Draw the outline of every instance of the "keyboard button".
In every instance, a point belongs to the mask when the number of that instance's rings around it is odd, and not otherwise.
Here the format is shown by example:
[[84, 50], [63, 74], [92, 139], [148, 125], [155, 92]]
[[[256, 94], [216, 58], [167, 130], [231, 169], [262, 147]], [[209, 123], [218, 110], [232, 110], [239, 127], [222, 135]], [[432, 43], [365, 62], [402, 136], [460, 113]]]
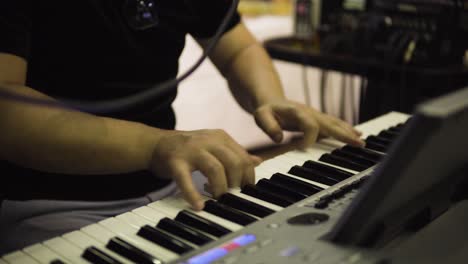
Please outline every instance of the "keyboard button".
[[211, 221], [189, 211], [185, 210], [179, 212], [175, 218], [175, 220], [179, 222], [187, 225], [207, 233], [216, 237], [221, 237], [232, 232], [228, 229]]
[[329, 166], [328, 165], [317, 162], [311, 160], [307, 161], [303, 164], [303, 167], [310, 169], [314, 169], [322, 172], [328, 175], [328, 176], [340, 181], [344, 180], [354, 175], [354, 174], [344, 170], [339, 169], [335, 167]]
[[[54, 252], [41, 244], [34, 244], [36, 245], [29, 246], [23, 249], [22, 251], [36, 260], [40, 263], [49, 263], [55, 260], [57, 260], [61, 259], [60, 255]], [[0, 264], [2, 264], [1, 260]]]
[[400, 133], [392, 131], [393, 130], [384, 130], [382, 131], [378, 134], [380, 138], [381, 137], [392, 141], [394, 140], [398, 137]]
[[320, 183], [331, 186], [336, 184], [340, 181], [324, 175], [319, 174], [312, 170], [301, 166], [296, 165], [291, 168], [288, 173], [289, 173], [296, 176]]
[[[13, 252], [3, 256], [3, 258], [7, 263], [12, 264], [36, 264], [40, 263], [38, 262], [26, 254], [20, 251], [16, 251], [14, 252]], [[0, 261], [1, 263], [1, 258]]]
[[329, 154], [325, 154], [318, 160], [328, 163], [333, 164], [347, 168], [353, 170], [360, 172], [366, 170], [368, 167], [362, 165], [354, 162], [346, 158], [335, 156], [337, 155]]
[[42, 242], [42, 244], [51, 250], [63, 257], [63, 259], [70, 261], [72, 263], [82, 264], [88, 263], [87, 261], [81, 258], [82, 249], [72, 244], [63, 238], [61, 237], [58, 237]]
[[89, 247], [89, 249], [88, 247], [82, 255], [83, 258], [94, 264], [121, 264], [123, 263], [119, 261], [97, 248], [93, 246]]
[[271, 192], [265, 189], [255, 186], [251, 185], [247, 185], [242, 188], [241, 193], [269, 202], [282, 207], [286, 207], [294, 203], [294, 201], [285, 197]]
[[257, 219], [232, 208], [212, 200], [209, 200], [205, 202], [205, 206], [203, 210], [210, 213], [223, 218], [243, 226], [245, 226], [254, 222], [258, 220]]
[[311, 184], [305, 182], [283, 174], [279, 173], [275, 173], [270, 179], [270, 181], [274, 182], [291, 187], [298, 191], [307, 195], [312, 195], [324, 190], [324, 189], [318, 186]]
[[131, 260], [137, 263], [148, 264], [159, 264], [163, 263], [161, 260], [138, 248], [127, 242], [119, 237], [115, 237], [110, 240], [106, 246], [106, 247], [114, 252]]
[[271, 181], [267, 179], [261, 179], [257, 184], [258, 187], [266, 189], [272, 192], [288, 198], [296, 202], [304, 199], [308, 197], [307, 195], [304, 195], [291, 189], [286, 186], [281, 185]]
[[375, 162], [364, 157], [347, 153], [338, 149], [339, 150], [332, 151], [334, 152], [330, 153], [336, 156], [348, 159], [358, 164], [359, 164], [368, 168], [373, 166], [377, 164], [377, 162]]
[[375, 162], [379, 162], [384, 156], [384, 154], [379, 153], [365, 148], [361, 148], [347, 145], [348, 146], [344, 146], [341, 150], [345, 152], [347, 152], [351, 154], [362, 156], [366, 158]]
[[157, 226], [158, 228], [188, 241], [196, 245], [201, 246], [214, 240], [211, 238], [183, 224], [168, 218], [163, 218], [165, 219], [160, 220]]
[[160, 246], [170, 250], [178, 254], [182, 254], [190, 251], [194, 249], [193, 247], [187, 244], [182, 241], [167, 234], [156, 228], [154, 228], [148, 225], [144, 225], [138, 232], [137, 235], [142, 237], [159, 245]]
[[265, 217], [274, 213], [275, 211], [271, 209], [266, 207], [247, 200], [239, 197], [230, 193], [227, 193], [223, 195], [218, 199], [218, 202], [226, 205], [236, 209], [256, 216], [261, 218]]
[[392, 142], [392, 141], [382, 137], [372, 135], [370, 136], [369, 136], [365, 139], [376, 143], [377, 143], [381, 145], [389, 146]]
[[375, 142], [371, 140], [366, 139], [366, 144], [365, 148], [376, 151], [384, 153], [386, 152], [388, 147], [385, 145], [380, 144]]

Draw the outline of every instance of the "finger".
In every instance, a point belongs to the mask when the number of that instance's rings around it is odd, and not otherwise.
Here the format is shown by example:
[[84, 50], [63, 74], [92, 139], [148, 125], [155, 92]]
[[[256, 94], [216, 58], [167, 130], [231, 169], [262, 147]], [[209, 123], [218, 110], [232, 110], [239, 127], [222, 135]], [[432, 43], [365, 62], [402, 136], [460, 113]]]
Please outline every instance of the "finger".
[[275, 117], [272, 109], [264, 107], [265, 108], [261, 108], [256, 111], [254, 116], [257, 124], [274, 142], [280, 143], [283, 139], [283, 134], [282, 129]]
[[252, 161], [252, 163], [250, 163], [244, 171], [244, 172], [241, 185], [242, 187], [246, 185], [251, 185], [255, 184], [255, 165]]
[[300, 131], [304, 133], [303, 138], [301, 143], [302, 147], [306, 147], [311, 145], [315, 143], [317, 141], [319, 134], [319, 125], [317, 121], [313, 118], [312, 117], [307, 115], [302, 112], [296, 112], [296, 121], [298, 125]]
[[219, 160], [223, 164], [225, 171], [227, 179], [227, 183], [229, 187], [238, 187], [241, 185], [243, 172], [247, 164], [243, 161], [242, 157], [241, 157], [231, 150], [226, 147], [220, 147], [212, 149], [208, 151]]
[[173, 161], [170, 166], [171, 174], [177, 185], [181, 190], [185, 200], [193, 207], [193, 209], [198, 211], [203, 209], [204, 203], [200, 194], [197, 190], [192, 180], [192, 176], [190, 166], [186, 162], [180, 161]]
[[228, 186], [224, 167], [222, 163], [214, 156], [208, 152], [202, 152], [198, 157], [195, 166], [198, 169], [207, 177], [211, 187], [212, 194], [216, 199], [221, 195], [227, 191]]
[[353, 146], [361, 147], [365, 147], [365, 142], [358, 136], [349, 132], [349, 131], [344, 129], [339, 126], [332, 126], [328, 128], [328, 131], [329, 135], [339, 140], [340, 141], [347, 143]]
[[255, 167], [259, 165], [264, 161], [261, 157], [254, 155], [250, 155], [251, 160], [253, 163]]

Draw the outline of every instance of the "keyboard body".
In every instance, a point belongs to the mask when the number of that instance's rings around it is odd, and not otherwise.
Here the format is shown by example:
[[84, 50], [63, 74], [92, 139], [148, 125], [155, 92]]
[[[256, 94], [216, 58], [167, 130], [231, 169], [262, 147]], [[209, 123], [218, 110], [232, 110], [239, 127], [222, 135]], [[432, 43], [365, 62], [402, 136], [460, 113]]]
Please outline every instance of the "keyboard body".
[[[325, 184], [290, 175], [288, 171], [293, 165], [300, 165], [309, 159], [321, 164], [320, 157], [346, 145], [333, 139], [323, 139], [313, 146], [303, 151], [297, 150], [289, 152], [264, 162], [256, 168], [256, 181], [269, 178], [277, 172], [314, 185], [324, 189], [288, 206], [282, 207], [245, 194], [238, 189], [230, 190], [230, 193], [268, 208], [275, 212], [266, 217], [257, 217], [255, 222], [245, 226], [206, 212], [192, 212], [185, 201], [179, 197], [170, 197], [124, 214], [100, 222], [6, 255], [0, 258], [0, 264], [33, 263], [191, 263], [223, 263], [227, 264], [240, 263], [375, 263], [385, 255], [385, 250], [376, 251], [337, 245], [329, 242], [324, 237], [359, 191], [359, 186], [376, 166], [359, 171], [335, 165], [328, 165], [353, 174], [348, 178], [332, 185]], [[151, 227], [157, 226], [163, 218], [175, 219], [183, 209], [214, 222], [231, 231], [228, 235], [216, 236], [203, 232], [211, 241], [200, 246], [190, 241], [186, 244], [193, 248], [183, 253], [177, 253], [175, 249], [164, 246], [141, 236], [143, 227], [149, 225], [145, 230], [150, 237], [154, 231]], [[392, 112], [355, 127], [363, 133], [363, 138], [378, 134], [383, 130], [405, 122], [410, 117], [403, 113]], [[140, 255], [130, 258], [109, 247], [110, 239], [118, 237], [141, 250]], [[91, 247], [104, 255], [98, 258], [84, 258], [83, 254]], [[108, 256], [108, 262], [102, 262]]]

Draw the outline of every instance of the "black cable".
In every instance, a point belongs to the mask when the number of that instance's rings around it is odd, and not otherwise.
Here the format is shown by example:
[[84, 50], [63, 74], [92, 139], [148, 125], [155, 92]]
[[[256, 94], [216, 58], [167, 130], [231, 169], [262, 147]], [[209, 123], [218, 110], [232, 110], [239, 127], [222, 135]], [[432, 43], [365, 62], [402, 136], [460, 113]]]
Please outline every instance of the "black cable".
[[66, 108], [92, 113], [106, 113], [124, 110], [129, 108], [137, 104], [163, 96], [170, 92], [175, 87], [192, 74], [204, 61], [212, 51], [224, 32], [235, 13], [240, 0], [232, 0], [232, 3], [224, 19], [218, 28], [215, 34], [210, 42], [204, 50], [202, 56], [197, 60], [195, 64], [179, 77], [175, 79], [168, 80], [162, 83], [157, 84], [148, 89], [129, 96], [116, 99], [100, 101], [78, 101], [65, 98], [56, 98], [58, 101], [45, 100], [22, 95], [0, 90], [0, 97], [3, 98], [42, 106]]

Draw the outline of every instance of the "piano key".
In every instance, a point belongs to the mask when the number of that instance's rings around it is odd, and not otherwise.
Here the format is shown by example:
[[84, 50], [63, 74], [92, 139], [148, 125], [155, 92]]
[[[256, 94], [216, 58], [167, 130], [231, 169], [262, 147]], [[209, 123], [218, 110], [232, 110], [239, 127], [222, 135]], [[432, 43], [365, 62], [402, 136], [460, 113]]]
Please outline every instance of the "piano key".
[[132, 212], [128, 212], [120, 215], [117, 215], [116, 218], [125, 222], [133, 227], [137, 229], [145, 225], [152, 225], [150, 226], [156, 225], [159, 221], [160, 220], [164, 218], [165, 216], [161, 214], [162, 217], [158, 219], [156, 218], [150, 220], [146, 218], [139, 216], [139, 215]]
[[313, 195], [325, 189], [323, 188], [292, 177], [279, 173], [275, 173], [271, 178], [270, 180], [293, 188], [309, 195]]
[[165, 214], [171, 218], [175, 218], [180, 211], [185, 210], [189, 211], [198, 215], [206, 219], [216, 223], [232, 231], [236, 231], [244, 228], [240, 225], [225, 219], [209, 213], [204, 211], [197, 212], [192, 210], [189, 204], [180, 196], [173, 196], [175, 197], [170, 197], [163, 200], [157, 201], [149, 204], [148, 206]]
[[372, 141], [379, 144], [386, 146], [389, 146], [392, 142], [392, 141], [385, 138], [373, 135], [366, 137], [366, 141]]
[[385, 138], [392, 141], [396, 139], [400, 134], [401, 133], [393, 131], [390, 129], [389, 129], [381, 131], [378, 135], [380, 137]]
[[330, 147], [328, 151], [323, 151], [319, 152], [322, 154], [314, 153], [316, 154], [308, 156], [304, 156], [301, 152], [293, 151], [289, 152], [284, 155], [285, 158], [290, 158], [294, 161], [297, 161], [292, 165], [300, 165], [310, 160], [319, 163], [345, 171], [346, 171], [352, 174], [356, 174], [356, 171], [337, 165], [326, 163], [319, 160], [324, 154], [329, 154], [329, 153], [338, 148], [332, 148]]
[[127, 242], [123, 238], [115, 237], [110, 240], [107, 245], [107, 248], [137, 263], [148, 264], [159, 264], [163, 263], [161, 260], [146, 252], [138, 248]]
[[82, 255], [83, 258], [94, 264], [121, 264], [123, 263], [111, 256], [107, 253], [93, 246], [89, 247], [89, 248], [85, 249], [85, 251]]
[[340, 149], [343, 151], [351, 154], [356, 155], [362, 156], [370, 160], [377, 162], [381, 161], [382, 159], [385, 155], [381, 153], [377, 152], [364, 148], [360, 148], [348, 145], [347, 145]]
[[233, 188], [228, 192], [236, 196], [241, 198], [255, 203], [268, 208], [275, 211], [275, 212], [280, 211], [284, 208], [283, 207], [273, 204], [257, 198], [241, 193], [241, 189], [239, 188]]
[[[354, 174], [344, 170], [339, 169], [335, 167], [331, 166], [318, 162], [310, 160], [309, 160], [305, 162], [304, 161], [303, 167], [311, 169], [315, 169], [327, 174], [332, 177], [335, 178], [339, 178], [340, 180], [344, 180], [354, 175]], [[335, 150], [333, 151], [338, 151], [336, 150]]]
[[227, 193], [223, 195], [218, 199], [218, 202], [224, 204], [233, 208], [256, 216], [261, 218], [265, 217], [274, 213], [275, 211], [267, 207], [265, 207], [256, 203], [242, 198], [231, 193]]
[[[81, 231], [72, 231], [74, 232], [67, 233], [61, 236], [63, 238], [72, 244], [76, 245], [76, 246], [85, 251], [86, 249], [90, 247], [94, 247], [113, 258], [114, 259], [120, 263], [132, 263], [127, 260], [116, 254], [110, 251], [105, 248], [105, 244], [97, 240], [96, 240], [85, 233]], [[88, 259], [87, 260], [93, 263], [96, 263]], [[92, 253], [91, 251], [87, 254]]]
[[164, 232], [159, 229], [152, 227], [148, 225], [144, 225], [146, 226], [141, 227], [137, 234], [142, 237], [159, 245], [169, 250], [178, 254], [183, 254], [189, 252], [195, 248], [176, 238], [171, 236]]
[[166, 217], [158, 222], [157, 227], [169, 233], [173, 234], [190, 242], [196, 245], [201, 246], [214, 240], [200, 232], [186, 225]]
[[48, 248], [44, 246], [41, 244], [34, 244], [36, 245], [29, 246], [23, 249], [23, 252], [30, 256], [40, 263], [47, 264], [57, 259], [58, 259], [62, 258], [57, 254]]
[[347, 158], [340, 157], [332, 154], [325, 154], [318, 160], [329, 163], [337, 165], [360, 172], [366, 170], [368, 167], [362, 165], [354, 162], [350, 160]]
[[176, 222], [177, 221], [205, 232], [216, 237], [221, 237], [232, 232], [228, 229], [211, 221], [200, 216], [187, 210], [182, 210], [184, 211], [179, 212], [175, 218]]
[[288, 186], [283, 186], [274, 182], [272, 182], [267, 179], [262, 179], [255, 185], [261, 188], [263, 188], [272, 192], [288, 198], [295, 201], [296, 202], [300, 201], [308, 197], [308, 196], [301, 193], [293, 190], [287, 187]]
[[[145, 243], [150, 243], [143, 239], [139, 238], [135, 239], [134, 236], [130, 237], [121, 233], [120, 234], [116, 233], [112, 232], [108, 229], [99, 224], [94, 224], [85, 227], [81, 229], [82, 232], [106, 245], [107, 245], [109, 241], [113, 239], [118, 234], [118, 236], [134, 246], [152, 253], [155, 252], [151, 249], [146, 249]], [[178, 257], [177, 255], [163, 248], [160, 249], [159, 252], [162, 250], [171, 253], [174, 257], [170, 258], [164, 261], [169, 261]]]
[[[314, 182], [318, 182], [330, 186], [337, 184], [339, 180], [316, 173], [314, 171], [301, 166], [295, 165], [288, 172], [288, 173], [296, 176], [314, 181]], [[324, 154], [327, 155], [329, 154]]]
[[358, 156], [347, 153], [338, 149], [338, 150], [333, 151], [331, 154], [336, 156], [339, 157], [345, 158], [356, 163], [366, 167], [368, 168], [373, 166], [377, 164], [377, 162], [372, 161], [363, 157]]
[[53, 260], [53, 261], [49, 263], [52, 264], [68, 264], [63, 261], [58, 259], [55, 259], [57, 260]]
[[388, 127], [387, 131], [400, 135], [402, 131], [402, 127], [393, 126], [389, 128]]
[[285, 197], [281, 196], [259, 187], [251, 185], [246, 185], [241, 189], [241, 193], [269, 202], [277, 205], [282, 207], [286, 207], [294, 203], [294, 201]]
[[212, 200], [209, 200], [205, 202], [205, 206], [203, 210], [217, 216], [221, 217], [238, 224], [244, 226], [248, 225], [256, 221], [257, 221], [257, 219], [253, 217], [227, 206]]
[[8, 264], [5, 259], [4, 261], [1, 257], [0, 260], [0, 264]]
[[150, 252], [153, 256], [166, 262], [168, 262], [174, 259], [178, 258], [178, 255], [160, 246], [137, 235], [138, 229], [133, 227], [122, 221], [116, 218], [109, 218], [98, 223], [99, 224], [113, 232], [124, 240], [126, 238], [120, 235], [124, 235], [133, 240], [128, 242], [145, 251]]
[[50, 239], [43, 242], [42, 244], [50, 249], [62, 257], [65, 261], [69, 261], [71, 263], [75, 263], [79, 264], [86, 263], [91, 263], [81, 258], [81, 256], [82, 250], [80, 249], [76, 246], [68, 242], [68, 241], [61, 237], [55, 237], [57, 238]]
[[387, 146], [377, 143], [371, 140], [366, 140], [366, 144], [365, 148], [368, 149], [375, 151], [381, 152], [384, 153], [387, 151]]
[[3, 258], [7, 263], [12, 264], [36, 264], [40, 263], [38, 262], [28, 255], [20, 251], [16, 251], [11, 253], [10, 253], [3, 256]]

